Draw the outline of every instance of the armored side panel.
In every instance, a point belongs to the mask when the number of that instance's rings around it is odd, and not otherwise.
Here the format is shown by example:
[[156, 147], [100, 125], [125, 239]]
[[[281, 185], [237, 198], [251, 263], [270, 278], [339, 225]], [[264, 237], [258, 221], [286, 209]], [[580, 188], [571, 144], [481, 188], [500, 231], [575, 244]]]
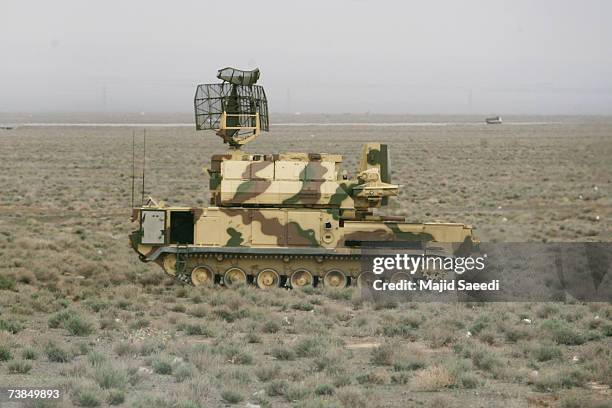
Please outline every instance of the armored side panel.
[[[453, 223], [407, 223], [396, 221], [346, 221], [338, 218], [335, 212], [323, 209], [218, 207], [198, 208], [159, 207], [136, 210], [135, 218], [146, 212], [165, 212], [165, 219], [170, 221], [166, 227], [165, 244], [147, 244], [139, 238], [158, 233], [157, 226], [146, 222], [141, 225], [141, 230], [132, 234], [132, 245], [144, 261], [155, 261], [170, 275], [195, 285], [210, 284], [221, 279], [227, 286], [239, 281], [244, 282], [251, 281], [263, 288], [277, 286], [284, 282], [292, 286], [312, 285], [318, 280], [327, 286], [342, 287], [359, 281], [365, 272], [360, 269], [360, 255], [363, 247], [379, 242], [409, 242], [413, 255], [428, 254], [443, 256], [458, 254], [473, 243], [471, 226]], [[193, 236], [195, 240], [187, 245], [172, 240], [173, 231]], [[174, 214], [190, 214], [192, 221], [187, 224]], [[186, 227], [190, 231], [180, 231]]]
[[156, 210], [153, 209], [141, 211], [140, 216], [141, 229], [144, 233], [142, 237], [142, 244], [160, 245], [165, 243], [165, 218], [166, 212], [162, 210]]

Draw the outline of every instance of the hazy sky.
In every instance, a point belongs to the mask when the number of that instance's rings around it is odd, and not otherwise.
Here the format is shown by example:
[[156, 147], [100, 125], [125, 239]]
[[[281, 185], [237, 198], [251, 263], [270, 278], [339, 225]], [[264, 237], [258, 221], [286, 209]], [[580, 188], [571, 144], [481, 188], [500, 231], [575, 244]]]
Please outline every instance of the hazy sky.
[[217, 69], [227, 66], [262, 69], [260, 84], [266, 87], [271, 112], [481, 113], [592, 114], [612, 114], [612, 1], [511, 0], [455, 1], [350, 1], [344, 0], [260, 1], [174, 1], [0, 0], [0, 112], [46, 111], [71, 111], [190, 112], [196, 83], [214, 82]]

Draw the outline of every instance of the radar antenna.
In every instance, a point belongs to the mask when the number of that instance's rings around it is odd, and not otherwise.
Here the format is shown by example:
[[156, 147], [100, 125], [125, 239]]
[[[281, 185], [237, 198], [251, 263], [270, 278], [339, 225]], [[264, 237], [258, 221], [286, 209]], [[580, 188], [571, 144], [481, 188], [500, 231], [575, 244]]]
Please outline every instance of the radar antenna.
[[243, 145], [253, 140], [259, 136], [260, 132], [269, 130], [268, 110], [266, 95], [263, 87], [255, 84], [259, 78], [260, 73], [258, 68], [251, 71], [244, 71], [229, 67], [219, 70], [217, 76], [223, 82], [214, 84], [198, 84], [194, 100], [196, 130], [216, 130], [216, 134], [222, 138], [231, 148], [238, 149]]

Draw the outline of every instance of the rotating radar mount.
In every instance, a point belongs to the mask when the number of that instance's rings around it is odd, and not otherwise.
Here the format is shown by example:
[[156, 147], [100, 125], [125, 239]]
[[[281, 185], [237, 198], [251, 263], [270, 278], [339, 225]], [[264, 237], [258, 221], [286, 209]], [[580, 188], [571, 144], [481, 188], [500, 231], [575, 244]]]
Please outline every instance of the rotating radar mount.
[[269, 131], [269, 121], [267, 101], [263, 86], [255, 85], [260, 75], [259, 68], [251, 71], [245, 71], [228, 67], [219, 70], [217, 76], [223, 82], [212, 84], [201, 84], [197, 86], [194, 102], [196, 130], [215, 130], [217, 135], [233, 149], [238, 149], [243, 145], [255, 139], [263, 131]]

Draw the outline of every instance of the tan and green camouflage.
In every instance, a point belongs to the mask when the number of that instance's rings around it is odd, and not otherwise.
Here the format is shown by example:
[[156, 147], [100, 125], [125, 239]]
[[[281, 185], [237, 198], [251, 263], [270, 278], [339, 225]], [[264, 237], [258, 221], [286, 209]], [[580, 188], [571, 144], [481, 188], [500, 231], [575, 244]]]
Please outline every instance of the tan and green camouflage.
[[387, 204], [389, 198], [397, 195], [399, 186], [391, 184], [389, 154], [386, 144], [370, 143], [364, 145], [357, 174], [351, 178], [341, 170], [342, 156], [334, 154], [310, 153], [251, 154], [239, 149], [268, 129], [267, 101], [263, 87], [256, 85], [260, 70], [244, 71], [229, 67], [219, 70], [217, 77], [224, 83], [198, 85], [194, 99], [196, 130], [213, 129], [230, 147], [230, 151], [212, 157], [210, 170], [210, 206], [204, 208], [172, 207], [150, 200], [148, 205], [133, 210], [132, 219], [139, 227], [130, 236], [131, 245], [143, 261], [159, 263], [166, 273], [183, 282], [195, 285], [253, 283], [262, 288], [287, 285], [295, 288], [321, 284], [336, 287], [362, 283], [372, 277], [362, 261], [366, 250], [390, 243], [399, 243], [416, 255], [452, 256], [470, 249], [474, 240], [471, 226], [454, 223], [406, 223], [402, 217], [376, 215], [374, 210]]
[[376, 216], [373, 210], [385, 204], [388, 198], [397, 194], [399, 186], [390, 184], [387, 145], [370, 143], [364, 146], [358, 174], [352, 178], [342, 174], [340, 155], [313, 153], [252, 154], [237, 150], [213, 156], [209, 172], [211, 199], [210, 206], [205, 208], [170, 207], [152, 202], [148, 205], [134, 210], [132, 218], [140, 227], [131, 234], [131, 243], [143, 261], [156, 261], [166, 273], [184, 282], [199, 285], [222, 282], [226, 285], [253, 282], [263, 288], [280, 285], [297, 286], [315, 285], [342, 286], [359, 283], [363, 272], [360, 260], [364, 243], [371, 245], [376, 242], [403, 241], [414, 243], [415, 253], [454, 253], [474, 241], [471, 226], [454, 223], [405, 223], [403, 217]]

